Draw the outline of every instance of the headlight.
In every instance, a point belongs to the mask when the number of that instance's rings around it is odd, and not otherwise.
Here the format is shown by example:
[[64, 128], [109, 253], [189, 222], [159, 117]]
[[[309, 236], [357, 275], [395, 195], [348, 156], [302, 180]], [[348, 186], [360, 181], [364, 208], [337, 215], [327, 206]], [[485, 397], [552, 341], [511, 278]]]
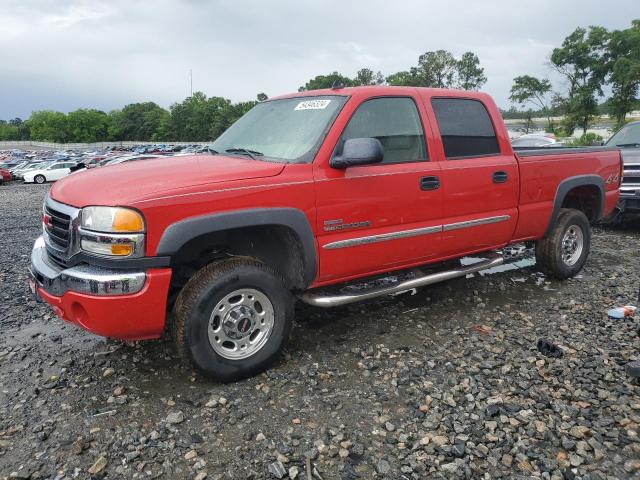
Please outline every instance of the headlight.
[[140, 213], [134, 210], [120, 207], [85, 207], [81, 213], [81, 225], [79, 229], [81, 249], [87, 252], [100, 255], [126, 257], [139, 257], [144, 255], [144, 218]]
[[144, 220], [141, 214], [134, 210], [120, 207], [87, 207], [82, 210], [81, 219], [81, 227], [89, 230], [102, 232], [121, 233], [125, 232], [130, 233], [139, 233], [144, 232]]

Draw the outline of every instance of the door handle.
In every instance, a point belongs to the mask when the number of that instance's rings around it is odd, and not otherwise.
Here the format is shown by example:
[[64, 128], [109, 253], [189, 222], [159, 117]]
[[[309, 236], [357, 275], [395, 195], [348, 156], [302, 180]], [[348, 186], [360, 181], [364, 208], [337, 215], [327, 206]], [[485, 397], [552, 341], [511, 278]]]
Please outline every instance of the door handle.
[[423, 190], [435, 190], [439, 188], [440, 186], [440, 181], [438, 177], [434, 176], [427, 176], [425, 177], [421, 177], [420, 180], [420, 189]]
[[502, 171], [498, 171], [494, 172], [492, 177], [493, 179], [493, 183], [505, 183], [508, 179], [508, 175], [506, 172]]

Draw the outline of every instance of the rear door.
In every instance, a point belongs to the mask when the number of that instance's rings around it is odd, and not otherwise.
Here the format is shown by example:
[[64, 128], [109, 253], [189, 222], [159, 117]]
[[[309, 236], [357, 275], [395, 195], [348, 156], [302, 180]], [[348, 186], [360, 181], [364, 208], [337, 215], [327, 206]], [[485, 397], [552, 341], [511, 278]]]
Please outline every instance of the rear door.
[[454, 255], [490, 249], [507, 244], [511, 239], [517, 223], [519, 178], [519, 171], [517, 161], [511, 150], [498, 140], [497, 127], [492, 121], [484, 102], [479, 99], [456, 97], [432, 97], [427, 106], [434, 119], [434, 129], [439, 132], [441, 141], [437, 153], [440, 157], [443, 197], [443, 241], [446, 255]]
[[430, 161], [427, 145], [432, 146], [431, 130], [425, 143], [424, 107], [414, 95], [401, 96], [354, 99], [341, 114], [347, 117], [347, 123], [337, 142], [338, 146], [348, 138], [377, 138], [384, 148], [384, 161], [378, 164], [336, 169], [330, 167], [328, 157], [314, 168], [317, 196], [317, 226], [320, 255], [320, 282], [350, 278], [394, 269], [435, 258], [441, 250], [440, 242], [441, 192], [439, 186], [439, 167], [437, 162]]

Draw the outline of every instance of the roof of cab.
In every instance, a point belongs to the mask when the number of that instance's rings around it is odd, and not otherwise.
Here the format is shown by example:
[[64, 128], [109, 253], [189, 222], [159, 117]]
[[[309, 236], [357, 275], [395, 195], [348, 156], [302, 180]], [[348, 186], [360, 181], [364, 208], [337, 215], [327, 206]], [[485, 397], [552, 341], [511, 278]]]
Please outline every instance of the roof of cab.
[[419, 92], [422, 96], [429, 97], [447, 97], [480, 98], [484, 99], [491, 98], [487, 94], [475, 91], [452, 89], [402, 86], [382, 86], [374, 85], [372, 86], [365, 86], [323, 89], [303, 91], [270, 98], [269, 100], [275, 100], [288, 98], [318, 96], [336, 95], [360, 97], [361, 96], [382, 96], [407, 95], [408, 91]]

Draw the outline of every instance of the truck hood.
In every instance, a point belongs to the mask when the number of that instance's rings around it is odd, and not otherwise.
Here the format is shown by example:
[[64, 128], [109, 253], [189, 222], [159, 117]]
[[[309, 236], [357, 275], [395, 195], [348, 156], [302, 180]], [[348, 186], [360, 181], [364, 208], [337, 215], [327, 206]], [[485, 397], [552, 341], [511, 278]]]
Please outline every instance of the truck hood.
[[214, 155], [179, 156], [135, 161], [82, 171], [60, 180], [53, 185], [50, 192], [51, 197], [60, 202], [79, 208], [90, 205], [126, 205], [140, 200], [152, 198], [164, 192], [179, 190], [194, 187], [275, 176], [281, 173], [284, 168], [284, 164], [248, 159], [232, 156]]

